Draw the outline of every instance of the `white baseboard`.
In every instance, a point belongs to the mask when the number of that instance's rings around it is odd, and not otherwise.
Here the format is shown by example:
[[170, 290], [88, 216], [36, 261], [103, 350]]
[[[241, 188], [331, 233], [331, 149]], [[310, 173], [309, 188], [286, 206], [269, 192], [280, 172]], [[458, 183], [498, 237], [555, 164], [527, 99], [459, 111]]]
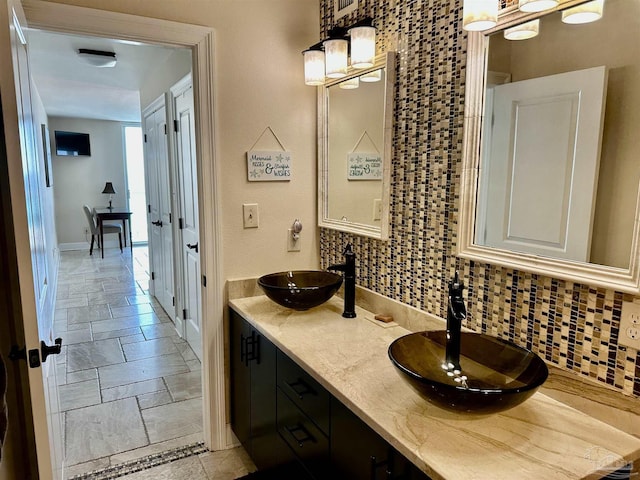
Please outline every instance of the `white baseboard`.
[[[58, 249], [61, 251], [68, 251], [89, 250], [90, 246], [89, 242], [72, 242], [70, 243], [62, 243], [58, 244]], [[104, 242], [105, 244], [105, 248], [119, 248], [119, 244], [118, 240], [108, 240]], [[94, 252], [99, 250], [97, 247], [97, 241], [94, 245]], [[126, 248], [129, 248], [128, 243]], [[124, 250], [124, 244], [123, 247]]]

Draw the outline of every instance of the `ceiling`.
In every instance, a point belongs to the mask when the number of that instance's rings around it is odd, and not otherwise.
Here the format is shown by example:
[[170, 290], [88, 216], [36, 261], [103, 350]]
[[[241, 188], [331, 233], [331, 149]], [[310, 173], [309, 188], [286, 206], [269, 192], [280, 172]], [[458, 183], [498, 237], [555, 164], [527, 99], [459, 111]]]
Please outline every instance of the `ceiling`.
[[[60, 116], [131, 122], [140, 122], [141, 116], [139, 91], [148, 75], [166, 61], [175, 48], [147, 45], [134, 42], [53, 33], [29, 29], [28, 38], [32, 75], [48, 116]], [[112, 68], [100, 68], [89, 65], [76, 54], [79, 48], [110, 51], [116, 52], [117, 64]]]

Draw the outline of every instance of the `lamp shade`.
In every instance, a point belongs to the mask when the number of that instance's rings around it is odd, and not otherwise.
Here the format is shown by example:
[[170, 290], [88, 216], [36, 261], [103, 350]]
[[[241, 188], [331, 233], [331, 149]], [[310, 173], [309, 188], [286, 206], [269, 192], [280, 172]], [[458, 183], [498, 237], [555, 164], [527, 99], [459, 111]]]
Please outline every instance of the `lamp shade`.
[[464, 0], [463, 7], [463, 29], [469, 31], [482, 31], [492, 28], [497, 25], [498, 9], [498, 0]]
[[303, 52], [304, 60], [304, 67], [305, 83], [306, 85], [315, 86], [323, 85], [325, 80], [325, 55], [323, 51], [314, 49], [310, 49]]
[[360, 81], [367, 83], [377, 82], [381, 80], [382, 78], [382, 69], [379, 69], [365, 74], [360, 77]]
[[112, 182], [106, 182], [105, 186], [102, 192], [104, 194], [115, 194], [117, 193], [113, 186]]
[[359, 26], [350, 29], [349, 33], [351, 40], [351, 66], [354, 68], [368, 68], [373, 66], [375, 57], [375, 43], [376, 29], [372, 26]]
[[569, 24], [580, 24], [593, 22], [598, 20], [603, 16], [604, 0], [593, 0], [562, 11], [562, 22]]
[[352, 77], [352, 78], [342, 81], [339, 84], [339, 88], [344, 89], [355, 89], [359, 87], [359, 78], [357, 77]]
[[323, 42], [323, 44], [325, 51], [325, 72], [327, 77], [332, 78], [340, 78], [346, 76], [347, 72], [348, 56], [348, 41], [343, 39], [330, 39]]
[[532, 38], [538, 35], [539, 31], [539, 27], [540, 21], [537, 19], [509, 28], [504, 31], [504, 38], [508, 40], [523, 40]]
[[550, 9], [556, 7], [558, 4], [558, 0], [519, 0], [519, 10], [523, 12], [538, 12]]

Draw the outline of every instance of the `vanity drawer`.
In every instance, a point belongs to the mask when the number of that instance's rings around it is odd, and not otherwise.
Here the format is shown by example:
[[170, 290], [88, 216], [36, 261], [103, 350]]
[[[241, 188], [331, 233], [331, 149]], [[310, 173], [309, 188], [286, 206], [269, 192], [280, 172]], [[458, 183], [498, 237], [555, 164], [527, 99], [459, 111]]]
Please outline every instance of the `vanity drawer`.
[[277, 359], [277, 384], [290, 400], [296, 405], [327, 435], [329, 434], [330, 422], [330, 400], [331, 396], [327, 390], [282, 352], [278, 350]]
[[295, 454], [314, 477], [319, 479], [326, 478], [329, 472], [329, 439], [289, 398], [281, 389], [277, 387], [277, 430], [280, 435]]

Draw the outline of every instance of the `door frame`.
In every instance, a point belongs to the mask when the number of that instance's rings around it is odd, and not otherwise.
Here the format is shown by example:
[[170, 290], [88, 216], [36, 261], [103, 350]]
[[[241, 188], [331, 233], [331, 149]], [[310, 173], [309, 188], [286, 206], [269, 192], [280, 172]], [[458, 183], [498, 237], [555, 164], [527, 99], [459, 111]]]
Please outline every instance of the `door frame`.
[[233, 445], [232, 436], [227, 432], [224, 363], [224, 341], [222, 257], [221, 246], [221, 220], [216, 207], [220, 205], [219, 168], [216, 162], [217, 154], [215, 133], [215, 51], [214, 34], [211, 28], [151, 18], [36, 0], [23, 0], [22, 3], [29, 27], [55, 32], [112, 38], [178, 47], [186, 47], [192, 49], [192, 65], [196, 130], [199, 211], [201, 256], [201, 273], [206, 282], [206, 288], [201, 287], [202, 301], [202, 326], [203, 348], [203, 429], [205, 445], [211, 450], [225, 449]]

